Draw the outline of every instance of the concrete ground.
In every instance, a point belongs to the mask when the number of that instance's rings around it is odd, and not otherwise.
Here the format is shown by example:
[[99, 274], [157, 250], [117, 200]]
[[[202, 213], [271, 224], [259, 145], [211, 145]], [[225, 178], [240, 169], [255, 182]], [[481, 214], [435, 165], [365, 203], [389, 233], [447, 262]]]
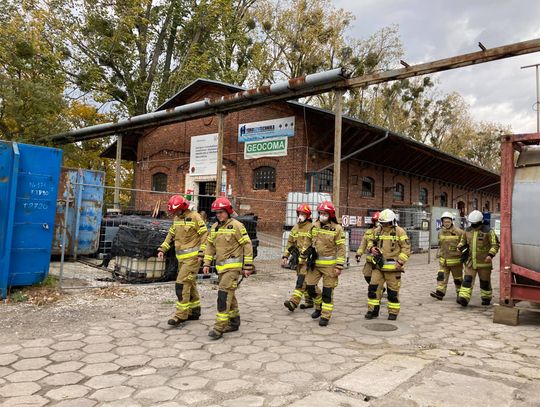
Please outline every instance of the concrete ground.
[[[244, 281], [238, 291], [242, 320], [240, 331], [211, 342], [206, 334], [215, 320], [216, 287], [210, 283], [201, 284], [203, 319], [172, 329], [165, 324], [174, 306], [173, 285], [135, 286], [104, 296], [105, 290], [70, 291], [55, 304], [40, 307], [28, 304], [5, 304], [0, 306], [0, 406], [235, 406], [457, 406], [540, 406], [540, 315], [525, 314], [520, 326], [497, 325], [492, 322], [493, 308], [480, 306], [478, 286], [467, 310], [457, 305], [453, 291], [441, 303], [428, 296], [435, 284], [436, 265], [425, 265], [425, 255], [414, 255], [403, 277], [402, 308], [398, 321], [388, 321], [385, 306], [378, 320], [367, 321], [362, 317], [366, 310], [366, 285], [357, 266], [345, 271], [335, 295], [335, 311], [329, 327], [321, 328], [306, 309], [291, 313], [282, 306], [294, 285], [293, 273], [266, 261], [260, 261], [258, 275]], [[94, 273], [79, 264], [65, 266], [79, 268], [79, 273]], [[493, 274], [493, 284], [498, 286], [498, 273]]]

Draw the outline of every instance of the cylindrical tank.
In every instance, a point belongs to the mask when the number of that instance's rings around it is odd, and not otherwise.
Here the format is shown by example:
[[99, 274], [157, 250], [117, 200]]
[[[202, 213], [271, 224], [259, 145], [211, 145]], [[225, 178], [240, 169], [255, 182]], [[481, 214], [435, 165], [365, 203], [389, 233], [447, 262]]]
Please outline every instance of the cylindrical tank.
[[540, 148], [536, 147], [525, 147], [520, 154], [516, 166], [512, 198], [512, 243], [513, 263], [530, 269], [535, 271], [540, 272]]

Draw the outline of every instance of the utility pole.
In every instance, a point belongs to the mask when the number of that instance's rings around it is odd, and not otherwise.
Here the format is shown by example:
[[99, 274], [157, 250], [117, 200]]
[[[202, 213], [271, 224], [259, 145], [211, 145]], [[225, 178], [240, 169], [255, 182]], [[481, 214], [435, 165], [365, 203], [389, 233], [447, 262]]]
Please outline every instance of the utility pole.
[[339, 217], [340, 207], [340, 202], [341, 158], [342, 125], [343, 90], [337, 90], [334, 92], [335, 100], [335, 129], [334, 152], [333, 192], [333, 201], [336, 212], [336, 217]]
[[532, 64], [534, 65], [530, 65], [521, 67], [521, 69], [530, 68], [535, 67], [536, 73], [536, 101], [534, 105], [537, 115], [537, 132], [540, 132], [540, 77], [539, 68], [540, 64]]

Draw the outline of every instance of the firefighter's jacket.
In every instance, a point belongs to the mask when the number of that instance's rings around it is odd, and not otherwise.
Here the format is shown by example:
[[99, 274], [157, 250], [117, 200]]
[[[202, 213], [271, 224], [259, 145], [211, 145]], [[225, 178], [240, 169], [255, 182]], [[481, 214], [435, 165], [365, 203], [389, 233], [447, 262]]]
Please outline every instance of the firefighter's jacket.
[[218, 273], [223, 273], [230, 269], [240, 269], [251, 270], [253, 267], [253, 247], [247, 231], [244, 225], [236, 219], [230, 218], [222, 224], [218, 222], [212, 225], [207, 241], [204, 257], [204, 266], [210, 266], [214, 259], [216, 262], [216, 268]]
[[461, 253], [457, 246], [465, 232], [462, 229], [458, 228], [453, 224], [452, 227], [448, 229], [444, 227], [441, 228], [438, 235], [438, 240], [439, 248], [436, 256], [439, 258], [439, 264], [442, 266], [452, 267], [461, 265]]
[[374, 232], [374, 238], [368, 241], [367, 250], [371, 250], [372, 247], [377, 247], [382, 253], [384, 264], [381, 270], [384, 271], [396, 271], [396, 264], [398, 260], [404, 265], [409, 259], [411, 252], [411, 247], [408, 236], [405, 230], [396, 225], [394, 226], [378, 226]]
[[[373, 240], [375, 235], [374, 235], [376, 227], [372, 225], [369, 229], [366, 230], [362, 238], [360, 245], [357, 250], [357, 255], [362, 255], [367, 252], [366, 251], [368, 244], [369, 240]], [[373, 256], [368, 252], [366, 259], [367, 262], [371, 263], [373, 259]]]
[[499, 240], [495, 233], [495, 231], [488, 226], [490, 225], [482, 225], [482, 226], [475, 228], [470, 227], [466, 229], [458, 245], [459, 250], [465, 245], [469, 245], [469, 251], [470, 255], [466, 263], [467, 266], [474, 269], [483, 268], [492, 268], [492, 263], [484, 261], [486, 257], [489, 256], [493, 258], [499, 250]]
[[183, 214], [175, 216], [173, 222], [164, 241], [161, 245], [159, 250], [166, 252], [170, 249], [173, 242], [177, 259], [180, 261], [191, 257], [202, 256], [206, 247], [206, 243], [208, 232], [206, 224], [199, 213], [195, 211], [187, 210]]
[[312, 235], [313, 223], [309, 220], [305, 220], [307, 221], [297, 223], [292, 229], [290, 233], [285, 251], [282, 257], [289, 257], [291, 253], [289, 250], [294, 246], [298, 247], [299, 255], [299, 263], [304, 263], [306, 259], [306, 251], [312, 244]]
[[313, 237], [312, 244], [316, 251], [317, 255], [315, 263], [317, 267], [334, 267], [340, 269], [344, 269], [346, 252], [345, 245], [345, 234], [343, 228], [338, 224], [334, 222], [322, 225], [320, 221], [316, 221], [313, 225], [312, 234]]

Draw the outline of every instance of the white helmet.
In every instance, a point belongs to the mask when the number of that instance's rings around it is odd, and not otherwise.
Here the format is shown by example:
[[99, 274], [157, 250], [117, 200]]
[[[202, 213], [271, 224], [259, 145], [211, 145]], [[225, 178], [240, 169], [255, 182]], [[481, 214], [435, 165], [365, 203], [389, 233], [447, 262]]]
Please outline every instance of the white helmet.
[[396, 217], [396, 215], [392, 210], [388, 209], [384, 209], [384, 210], [380, 212], [379, 217], [379, 222], [382, 223], [391, 223], [395, 221]]
[[448, 211], [445, 211], [441, 216], [441, 220], [445, 219], [443, 218], [448, 218], [452, 220], [453, 222], [455, 219], [455, 218], [454, 214]]
[[483, 213], [478, 210], [473, 210], [468, 216], [467, 218], [470, 223], [472, 224], [479, 223], [483, 221]]

